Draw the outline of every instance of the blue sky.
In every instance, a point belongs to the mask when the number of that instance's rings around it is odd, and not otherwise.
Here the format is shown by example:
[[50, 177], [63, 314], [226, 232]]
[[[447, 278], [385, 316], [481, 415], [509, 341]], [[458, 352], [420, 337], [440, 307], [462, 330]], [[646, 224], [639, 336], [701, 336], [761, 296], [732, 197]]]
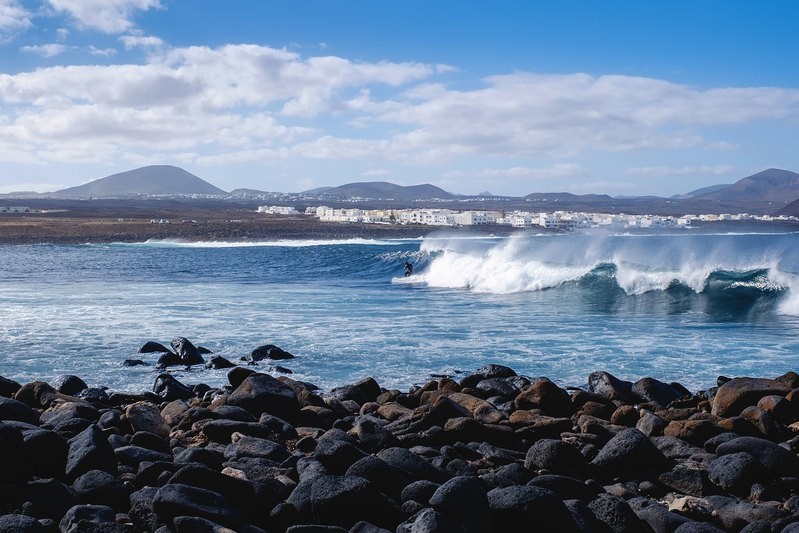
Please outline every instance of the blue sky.
[[357, 181], [388, 181], [404, 185], [431, 183], [453, 192], [519, 195], [550, 191], [667, 196], [718, 183], [730, 183], [771, 166], [799, 172], [799, 31], [799, 3], [792, 0], [550, 1], [457, 2], [349, 0], [0, 0], [0, 193], [23, 190], [52, 191], [149, 164], [175, 164], [226, 190], [243, 187], [290, 192]]

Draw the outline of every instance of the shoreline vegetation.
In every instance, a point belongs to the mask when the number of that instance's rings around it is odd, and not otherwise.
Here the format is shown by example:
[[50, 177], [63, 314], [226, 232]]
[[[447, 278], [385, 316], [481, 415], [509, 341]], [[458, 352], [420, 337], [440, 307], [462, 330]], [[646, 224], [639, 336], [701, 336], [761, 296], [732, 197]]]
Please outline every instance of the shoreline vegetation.
[[[719, 377], [717, 387], [693, 393], [678, 384], [647, 377], [631, 383], [601, 371], [591, 373], [584, 388], [560, 387], [549, 379], [520, 376], [509, 367], [491, 363], [458, 379], [439, 377], [405, 391], [384, 389], [370, 376], [326, 392], [284, 375], [278, 377], [213, 357], [209, 364], [229, 366], [228, 384], [220, 387], [181, 383], [166, 371], [157, 375], [152, 391], [136, 394], [89, 388], [78, 376], [63, 376], [51, 384], [39, 381], [22, 384], [0, 377], [0, 515], [0, 531], [217, 531], [484, 532], [531, 531], [632, 532], [796, 531], [799, 522], [799, 375], [791, 371], [775, 378]], [[198, 364], [205, 359], [187, 339], [177, 338], [167, 355]], [[285, 352], [271, 345], [252, 352], [266, 358], [286, 358]]]

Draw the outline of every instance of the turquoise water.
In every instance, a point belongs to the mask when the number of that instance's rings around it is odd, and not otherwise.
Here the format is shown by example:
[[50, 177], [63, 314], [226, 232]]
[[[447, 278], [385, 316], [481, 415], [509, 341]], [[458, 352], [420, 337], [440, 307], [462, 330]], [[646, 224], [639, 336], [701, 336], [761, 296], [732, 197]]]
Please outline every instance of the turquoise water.
[[[180, 335], [235, 362], [261, 344], [274, 343], [298, 357], [280, 364], [296, 372], [293, 376], [328, 388], [371, 375], [384, 387], [405, 389], [436, 374], [458, 375], [489, 363], [502, 363], [530, 376], [546, 375], [562, 385], [581, 386], [593, 370], [605, 370], [630, 381], [646, 376], [682, 383], [693, 390], [714, 386], [718, 374], [772, 376], [799, 368], [799, 235], [792, 233], [718, 235], [687, 232], [669, 235], [569, 235], [492, 238], [451, 238], [444, 234], [420, 240], [311, 242], [209, 243], [152, 242], [137, 244], [0, 247], [0, 375], [21, 381], [50, 380], [64, 373], [78, 374], [90, 384], [135, 392], [151, 388], [158, 372], [152, 367], [158, 355], [135, 353], [149, 339], [165, 343]], [[185, 383], [225, 384], [227, 371], [174, 369], [173, 373]], [[120, 365], [125, 358], [143, 358], [151, 366], [130, 368]], [[415, 275], [404, 279], [402, 265], [408, 259], [416, 265]]]

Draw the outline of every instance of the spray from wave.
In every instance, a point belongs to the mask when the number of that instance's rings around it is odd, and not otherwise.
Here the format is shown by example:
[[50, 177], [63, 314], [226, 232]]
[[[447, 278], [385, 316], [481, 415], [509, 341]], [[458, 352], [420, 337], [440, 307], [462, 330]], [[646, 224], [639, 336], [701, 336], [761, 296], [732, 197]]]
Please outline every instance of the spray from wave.
[[799, 254], [796, 250], [796, 235], [790, 234], [777, 239], [763, 239], [756, 235], [628, 236], [595, 235], [519, 236], [492, 242], [475, 240], [427, 239], [422, 242], [421, 251], [429, 255], [429, 263], [418, 276], [429, 287], [469, 290], [476, 293], [503, 295], [561, 288], [575, 288], [591, 291], [620, 292], [628, 298], [657, 293], [688, 293], [701, 296], [716, 307], [743, 308], [767, 307], [784, 314], [799, 314]]

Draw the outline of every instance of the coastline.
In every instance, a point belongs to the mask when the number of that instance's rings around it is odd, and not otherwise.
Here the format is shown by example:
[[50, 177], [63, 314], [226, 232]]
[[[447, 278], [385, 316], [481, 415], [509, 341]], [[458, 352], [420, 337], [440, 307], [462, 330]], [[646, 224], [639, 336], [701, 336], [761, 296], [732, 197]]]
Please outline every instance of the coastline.
[[498, 226], [478, 226], [445, 228], [419, 224], [401, 225], [323, 222], [306, 215], [267, 215], [241, 210], [207, 211], [193, 210], [162, 211], [149, 216], [121, 211], [112, 215], [95, 213], [80, 217], [68, 212], [16, 215], [0, 214], [0, 245], [61, 244], [96, 244], [144, 242], [150, 240], [178, 240], [191, 242], [208, 241], [243, 242], [265, 240], [325, 239], [329, 240], [361, 238], [368, 239], [397, 239], [420, 238], [431, 233], [443, 231], [497, 235], [509, 235], [520, 230]]
[[78, 376], [63, 376], [51, 384], [0, 379], [0, 432], [5, 489], [0, 496], [0, 526], [21, 531], [93, 530], [114, 531], [215, 531], [222, 527], [252, 533], [324, 526], [326, 531], [511, 531], [532, 520], [545, 531], [787, 531], [799, 524], [797, 435], [799, 376], [792, 372], [773, 378], [719, 378], [717, 388], [691, 393], [679, 385], [645, 377], [632, 384], [601, 371], [590, 374], [587, 388], [562, 388], [546, 378], [528, 378], [503, 365], [487, 365], [457, 380], [442, 377], [405, 391], [384, 389], [370, 376], [323, 393], [310, 384], [233, 365], [225, 387], [181, 383], [167, 373], [158, 374], [151, 393], [107, 393], [101, 388], [88, 388]]

